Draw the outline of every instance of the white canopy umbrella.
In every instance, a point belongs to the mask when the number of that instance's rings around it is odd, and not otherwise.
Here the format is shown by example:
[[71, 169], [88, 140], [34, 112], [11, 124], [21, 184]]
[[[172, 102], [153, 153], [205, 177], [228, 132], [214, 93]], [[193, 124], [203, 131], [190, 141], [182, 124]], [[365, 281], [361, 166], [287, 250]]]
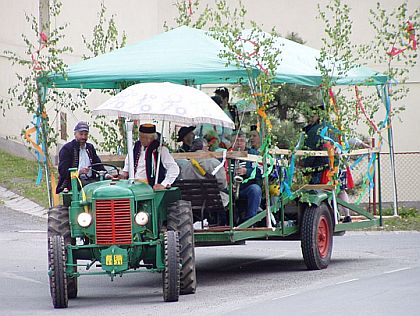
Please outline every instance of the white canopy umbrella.
[[114, 96], [101, 105], [93, 111], [93, 115], [118, 116], [125, 117], [130, 119], [153, 120], [158, 120], [174, 122], [184, 125], [192, 125], [206, 123], [223, 126], [229, 128], [234, 128], [234, 123], [222, 109], [207, 95], [203, 92], [192, 87], [165, 82], [163, 83], [142, 83], [133, 85]]
[[[207, 95], [203, 92], [192, 87], [165, 82], [163, 83], [142, 83], [133, 85], [114, 96], [98, 107], [93, 111], [93, 115], [116, 116], [124, 117], [129, 119], [156, 120], [168, 121], [186, 125], [193, 125], [207, 123], [234, 129], [234, 123], [224, 111]], [[134, 180], [134, 165], [132, 149], [132, 122], [127, 122], [127, 142], [129, 162], [129, 178]], [[160, 156], [159, 154], [156, 173], [156, 180], [157, 182], [160, 162]]]

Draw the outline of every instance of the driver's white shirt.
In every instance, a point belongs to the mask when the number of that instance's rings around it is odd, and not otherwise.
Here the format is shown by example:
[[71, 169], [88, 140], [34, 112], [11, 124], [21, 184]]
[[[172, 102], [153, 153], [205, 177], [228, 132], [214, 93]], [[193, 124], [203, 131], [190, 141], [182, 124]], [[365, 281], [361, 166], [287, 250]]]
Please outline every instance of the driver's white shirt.
[[[91, 166], [90, 160], [86, 149], [86, 146], [82, 147], [84, 148], [80, 147], [79, 154], [79, 160], [78, 171], [79, 171], [84, 168], [87, 168]], [[86, 175], [87, 177], [91, 177], [92, 176], [92, 172], [90, 169], [89, 171]]]
[[[166, 175], [164, 179], [161, 184], [164, 186], [171, 185], [175, 181], [179, 174], [179, 167], [169, 152], [168, 148], [162, 146], [161, 151], [161, 161], [166, 170]], [[137, 167], [135, 171], [135, 179], [147, 180], [145, 161], [145, 149], [142, 145]], [[125, 160], [125, 164], [123, 170], [125, 172], [129, 172], [128, 154]], [[153, 169], [156, 170], [156, 168]]]

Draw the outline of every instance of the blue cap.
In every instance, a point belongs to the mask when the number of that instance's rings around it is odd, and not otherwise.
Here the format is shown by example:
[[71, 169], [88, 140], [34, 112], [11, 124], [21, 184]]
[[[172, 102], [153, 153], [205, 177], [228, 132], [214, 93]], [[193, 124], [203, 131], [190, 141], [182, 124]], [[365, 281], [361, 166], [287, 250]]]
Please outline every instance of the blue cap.
[[82, 121], [80, 122], [78, 122], [74, 129], [75, 132], [79, 131], [80, 132], [84, 131], [89, 132], [89, 127], [87, 123]]

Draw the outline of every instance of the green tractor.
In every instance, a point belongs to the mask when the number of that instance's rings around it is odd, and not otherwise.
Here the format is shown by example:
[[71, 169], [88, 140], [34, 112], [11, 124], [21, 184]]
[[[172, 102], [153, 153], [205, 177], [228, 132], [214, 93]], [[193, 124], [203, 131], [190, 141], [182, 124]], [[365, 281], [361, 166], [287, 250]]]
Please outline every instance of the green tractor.
[[[105, 180], [105, 171], [99, 171], [100, 181], [88, 184], [84, 187], [78, 186], [79, 179], [77, 169], [70, 169], [72, 187], [71, 191], [62, 194], [63, 205], [49, 209], [48, 218], [48, 251], [50, 290], [54, 308], [68, 308], [68, 299], [76, 298], [78, 290], [78, 277], [82, 275], [91, 275], [104, 274], [112, 278], [128, 273], [147, 271], [162, 273], [163, 296], [164, 301], [177, 301], [180, 294], [191, 294], [196, 292], [196, 276], [191, 202], [180, 200], [181, 196], [179, 189], [173, 188], [156, 192], [147, 184], [130, 180]], [[112, 165], [108, 165], [108, 169], [118, 169]], [[102, 268], [91, 270], [94, 265]], [[89, 263], [78, 263], [83, 260]], [[83, 267], [83, 271], [78, 271]]]

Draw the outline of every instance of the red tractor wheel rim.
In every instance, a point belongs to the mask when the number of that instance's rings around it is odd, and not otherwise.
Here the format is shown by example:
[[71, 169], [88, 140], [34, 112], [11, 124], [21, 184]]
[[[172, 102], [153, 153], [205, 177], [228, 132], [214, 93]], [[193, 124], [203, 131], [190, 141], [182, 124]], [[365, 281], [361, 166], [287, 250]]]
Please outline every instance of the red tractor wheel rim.
[[324, 215], [320, 219], [317, 232], [318, 250], [321, 258], [325, 258], [328, 255], [330, 243], [330, 231], [327, 219]]

